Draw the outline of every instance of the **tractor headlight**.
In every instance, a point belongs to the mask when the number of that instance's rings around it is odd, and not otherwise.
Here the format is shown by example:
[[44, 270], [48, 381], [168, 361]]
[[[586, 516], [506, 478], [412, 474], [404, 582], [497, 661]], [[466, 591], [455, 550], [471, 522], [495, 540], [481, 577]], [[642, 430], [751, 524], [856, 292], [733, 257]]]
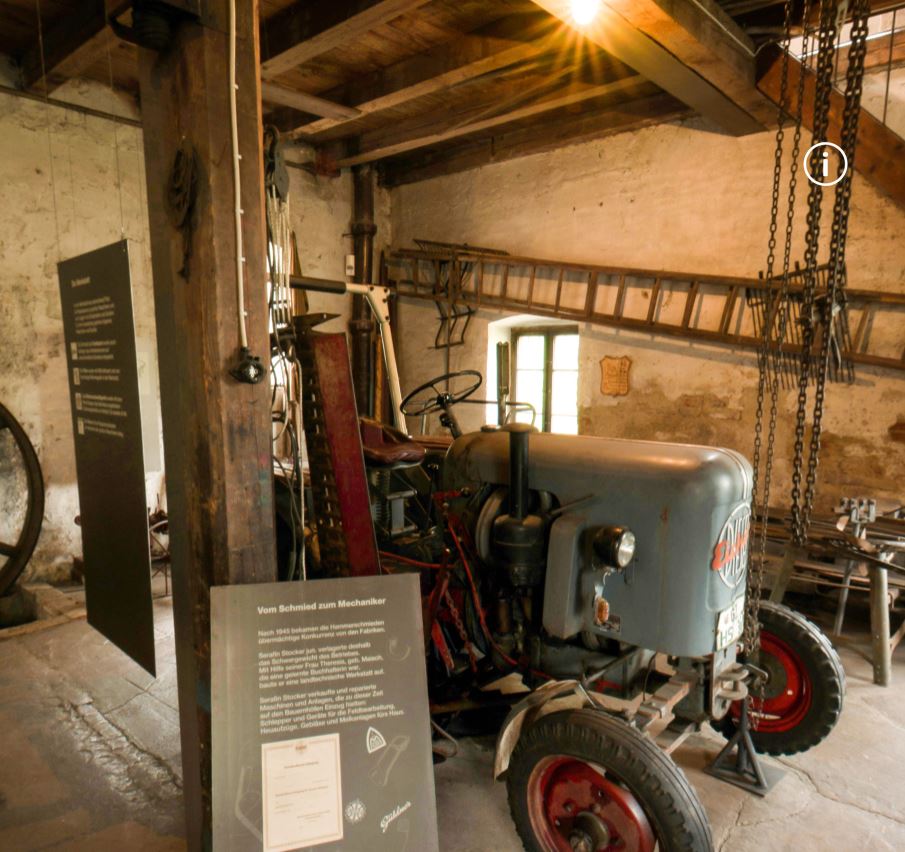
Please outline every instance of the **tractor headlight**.
[[623, 527], [604, 527], [597, 530], [593, 538], [593, 547], [596, 554], [604, 564], [614, 568], [623, 569], [628, 566], [634, 557], [636, 541], [634, 534], [628, 529]]

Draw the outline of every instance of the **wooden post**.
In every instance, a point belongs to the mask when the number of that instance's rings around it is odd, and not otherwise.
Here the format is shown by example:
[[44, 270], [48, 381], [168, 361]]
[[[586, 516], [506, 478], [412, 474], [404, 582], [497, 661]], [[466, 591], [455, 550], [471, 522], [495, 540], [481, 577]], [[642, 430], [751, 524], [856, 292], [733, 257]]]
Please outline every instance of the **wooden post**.
[[[205, 2], [202, 23], [183, 24], [166, 55], [140, 50], [140, 79], [171, 542], [177, 669], [188, 849], [194, 851], [211, 849], [210, 586], [276, 580], [269, 391], [267, 379], [256, 385], [240, 383], [228, 373], [237, 364], [239, 347], [233, 169], [230, 136], [228, 0]], [[258, 2], [237, 3], [237, 99], [242, 191], [245, 294], [249, 348], [267, 365], [270, 351], [266, 313], [264, 208], [258, 40]], [[193, 208], [189, 270], [183, 276], [183, 235], [173, 227], [168, 214], [168, 192], [175, 155], [181, 146], [194, 148], [197, 171], [197, 197]]]

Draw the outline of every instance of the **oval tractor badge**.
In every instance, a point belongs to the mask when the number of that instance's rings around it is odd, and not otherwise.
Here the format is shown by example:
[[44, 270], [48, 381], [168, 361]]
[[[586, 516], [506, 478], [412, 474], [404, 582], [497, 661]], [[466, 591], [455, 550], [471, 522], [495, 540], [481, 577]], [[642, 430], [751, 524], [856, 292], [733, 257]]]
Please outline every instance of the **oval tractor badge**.
[[750, 535], [751, 517], [750, 506], [743, 504], [734, 510], [724, 525], [714, 550], [711, 568], [719, 573], [721, 579], [729, 588], [735, 588], [745, 574], [747, 563], [748, 543]]

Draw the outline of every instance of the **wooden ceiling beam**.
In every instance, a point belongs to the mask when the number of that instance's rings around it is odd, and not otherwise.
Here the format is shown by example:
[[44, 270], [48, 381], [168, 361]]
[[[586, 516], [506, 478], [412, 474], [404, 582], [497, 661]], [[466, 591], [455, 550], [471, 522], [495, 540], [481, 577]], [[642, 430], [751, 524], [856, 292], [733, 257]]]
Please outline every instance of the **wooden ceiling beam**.
[[84, 0], [78, 8], [61, 16], [42, 35], [19, 59], [21, 85], [24, 90], [50, 94], [67, 80], [80, 75], [104, 56], [115, 38], [107, 23], [103, 0]]
[[754, 52], [749, 40], [711, 0], [604, 0], [597, 14], [589, 24], [579, 27], [574, 21], [569, 0], [533, 0], [540, 6], [657, 85], [732, 135], [742, 135], [763, 130], [763, 123], [750, 113], [751, 104], [759, 101], [754, 85]]
[[[887, 196], [901, 207], [905, 209], [905, 141], [863, 108], [859, 116], [857, 145], [854, 166], [879, 192]], [[777, 105], [781, 99], [782, 51], [771, 45], [763, 50], [759, 59], [758, 88]], [[840, 144], [844, 96], [839, 90], [834, 88], [831, 93], [827, 141]], [[805, 70], [802, 124], [809, 129], [813, 128], [816, 79], [813, 71]], [[790, 57], [788, 71], [789, 113], [797, 114], [797, 91], [803, 69], [798, 61]]]
[[551, 150], [661, 123], [690, 115], [690, 109], [668, 94], [661, 93], [647, 98], [623, 102], [616, 106], [574, 116], [565, 116], [549, 121], [436, 148], [382, 161], [378, 166], [381, 183], [389, 187], [425, 180], [519, 157]]
[[605, 0], [608, 6], [641, 32], [660, 44], [762, 124], [772, 127], [776, 120], [775, 108], [755, 87], [755, 45], [746, 33], [715, 0]]
[[362, 114], [359, 110], [321, 97], [278, 85], [270, 82], [263, 81], [261, 86], [262, 92], [262, 98], [264, 102], [289, 107], [304, 113], [325, 117], [325, 120], [341, 121], [354, 119]]
[[353, 41], [377, 27], [425, 5], [430, 0], [298, 0], [298, 2], [275, 14], [261, 25], [261, 74], [264, 79], [273, 78], [333, 49]]
[[[324, 93], [327, 98], [345, 103], [353, 103], [361, 115], [375, 115], [470, 81], [488, 73], [540, 56], [553, 48], [556, 26], [546, 14], [509, 16], [424, 53], [402, 60], [388, 67]], [[322, 119], [298, 127], [291, 135], [316, 142], [339, 137], [355, 131], [351, 119]]]
[[476, 117], [464, 120], [460, 117], [452, 117], [443, 129], [438, 129], [434, 119], [419, 117], [411, 124], [399, 125], [361, 136], [359, 153], [338, 159], [337, 166], [346, 167], [376, 161], [403, 153], [439, 144], [515, 122], [536, 117], [562, 108], [575, 106], [589, 100], [618, 95], [638, 95], [645, 87], [654, 88], [636, 74], [602, 84], [574, 82], [556, 92], [527, 105], [503, 111], [486, 118]]

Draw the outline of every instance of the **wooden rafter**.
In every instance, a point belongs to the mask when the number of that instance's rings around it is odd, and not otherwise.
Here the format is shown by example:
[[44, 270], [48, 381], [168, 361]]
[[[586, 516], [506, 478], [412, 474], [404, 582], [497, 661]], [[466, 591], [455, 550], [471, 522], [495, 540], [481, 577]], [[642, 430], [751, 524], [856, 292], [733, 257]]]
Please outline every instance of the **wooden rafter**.
[[418, 151], [386, 160], [380, 163], [381, 182], [387, 186], [397, 186], [554, 149], [566, 145], [584, 142], [688, 116], [690, 109], [665, 92], [650, 97], [626, 101], [617, 105], [573, 115], [559, 116], [543, 122], [464, 140], [435, 149]]
[[361, 137], [361, 149], [358, 153], [338, 160], [338, 166], [351, 166], [374, 161], [453, 140], [515, 122], [540, 116], [547, 113], [593, 100], [620, 95], [637, 97], [651, 94], [652, 86], [637, 75], [632, 74], [620, 79], [602, 83], [573, 82], [546, 96], [520, 106], [491, 115], [463, 121], [454, 119], [445, 127], [434, 123], [426, 124], [419, 118], [413, 126], [399, 125]]
[[[702, 76], [706, 64], [692, 68], [673, 51], [679, 49], [675, 43], [662, 43], [641, 30], [613, 8], [613, 4], [607, 0], [600, 8], [594, 19], [579, 30], [583, 35], [654, 83], [732, 134], [740, 135], [761, 131], [764, 126], [719, 86]], [[569, 0], [534, 0], [538, 5], [571, 26], [575, 26]], [[675, 0], [670, 6], [691, 7], [687, 0]], [[703, 27], [710, 23], [699, 12], [699, 24]], [[658, 31], [658, 38], [666, 38], [667, 30]], [[753, 76], [753, 53], [748, 59]], [[655, 0], [645, 0], [644, 5], [650, 5]], [[687, 36], [688, 30], [683, 28], [681, 32]]]
[[325, 120], [333, 120], [340, 121], [354, 119], [362, 114], [359, 110], [324, 98], [265, 81], [262, 84], [262, 98], [265, 102], [289, 107], [302, 112], [325, 117]]
[[775, 119], [775, 108], [755, 87], [755, 46], [742, 28], [713, 0], [606, 0], [608, 6], [623, 17], [627, 22], [661, 45], [764, 125], [771, 126]]
[[262, 25], [261, 40], [261, 76], [268, 79], [291, 70], [307, 61], [349, 42], [383, 24], [426, 4], [430, 0], [300, 0], [279, 12]]
[[42, 21], [43, 33], [19, 59], [21, 85], [24, 90], [50, 94], [69, 78], [78, 76], [105, 55], [115, 37], [107, 24], [103, 0], [86, 0], [75, 10], [59, 18], [49, 27]]
[[[538, 57], [553, 49], [556, 28], [546, 15], [516, 15], [502, 19], [424, 53], [404, 59], [388, 67], [324, 93], [331, 100], [353, 104], [362, 115], [376, 115], [473, 80], [488, 73]], [[321, 119], [298, 127], [292, 135], [315, 141], [323, 141], [341, 136], [355, 128], [351, 120]]]

